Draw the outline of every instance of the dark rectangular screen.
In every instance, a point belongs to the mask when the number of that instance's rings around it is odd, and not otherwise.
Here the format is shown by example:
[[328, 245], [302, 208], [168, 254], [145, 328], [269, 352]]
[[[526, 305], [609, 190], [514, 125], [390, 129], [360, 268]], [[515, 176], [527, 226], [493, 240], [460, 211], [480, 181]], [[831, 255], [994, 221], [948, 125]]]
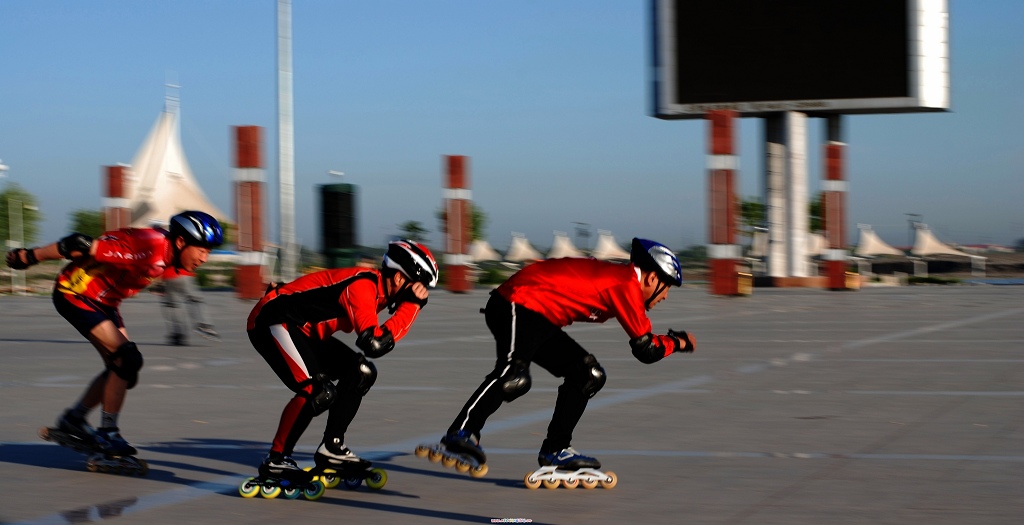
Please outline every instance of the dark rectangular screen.
[[767, 101], [905, 97], [910, 96], [909, 61], [908, 9], [907, 0], [675, 0], [675, 104], [698, 104]]

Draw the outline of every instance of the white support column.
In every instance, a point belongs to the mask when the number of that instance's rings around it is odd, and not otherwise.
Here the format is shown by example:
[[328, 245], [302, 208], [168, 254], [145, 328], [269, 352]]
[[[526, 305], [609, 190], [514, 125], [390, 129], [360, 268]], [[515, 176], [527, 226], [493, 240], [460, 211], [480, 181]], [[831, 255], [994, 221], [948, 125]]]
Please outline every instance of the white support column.
[[807, 114], [796, 112], [786, 112], [784, 116], [787, 140], [786, 173], [787, 180], [786, 191], [788, 254], [788, 277], [808, 277], [809, 207], [807, 155]]

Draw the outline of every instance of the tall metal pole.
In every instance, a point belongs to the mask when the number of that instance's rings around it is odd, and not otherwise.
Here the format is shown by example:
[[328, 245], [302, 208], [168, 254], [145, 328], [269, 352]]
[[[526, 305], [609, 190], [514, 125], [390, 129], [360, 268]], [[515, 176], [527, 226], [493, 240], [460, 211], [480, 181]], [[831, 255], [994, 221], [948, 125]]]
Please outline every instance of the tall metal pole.
[[291, 0], [278, 0], [278, 121], [279, 205], [280, 221], [279, 242], [282, 253], [281, 264], [281, 275], [284, 281], [292, 281], [296, 276], [297, 257], [295, 242], [294, 203], [294, 141], [293, 118], [291, 11]]

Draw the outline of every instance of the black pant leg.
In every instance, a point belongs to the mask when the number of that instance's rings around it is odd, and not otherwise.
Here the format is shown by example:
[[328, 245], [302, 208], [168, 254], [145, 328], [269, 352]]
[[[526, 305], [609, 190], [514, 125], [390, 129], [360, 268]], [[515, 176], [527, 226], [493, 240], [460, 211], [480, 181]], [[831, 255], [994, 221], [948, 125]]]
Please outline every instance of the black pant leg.
[[582, 391], [590, 369], [582, 362], [589, 353], [567, 334], [561, 330], [559, 334], [545, 342], [538, 350], [534, 362], [556, 376], [564, 378], [563, 383], [559, 386], [554, 411], [547, 430], [547, 435], [541, 447], [541, 451], [558, 451], [570, 446], [574, 430], [585, 411], [589, 397]]

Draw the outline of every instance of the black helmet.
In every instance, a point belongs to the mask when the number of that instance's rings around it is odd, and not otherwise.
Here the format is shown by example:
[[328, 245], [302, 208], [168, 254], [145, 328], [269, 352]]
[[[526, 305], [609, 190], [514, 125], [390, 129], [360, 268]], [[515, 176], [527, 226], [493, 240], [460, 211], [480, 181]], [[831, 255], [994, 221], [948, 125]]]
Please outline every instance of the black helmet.
[[387, 251], [383, 258], [382, 267], [400, 271], [412, 282], [419, 282], [430, 288], [437, 285], [439, 273], [437, 263], [429, 250], [421, 244], [411, 240], [400, 240], [389, 243]]
[[209, 248], [219, 247], [223, 242], [223, 231], [219, 222], [209, 214], [199, 211], [185, 211], [171, 217], [169, 227], [172, 238], [178, 236], [182, 237], [187, 245]]
[[682, 275], [681, 266], [676, 256], [665, 246], [657, 242], [645, 239], [633, 238], [630, 255], [630, 261], [639, 268], [646, 271], [655, 271], [664, 283], [674, 286], [682, 286]]

